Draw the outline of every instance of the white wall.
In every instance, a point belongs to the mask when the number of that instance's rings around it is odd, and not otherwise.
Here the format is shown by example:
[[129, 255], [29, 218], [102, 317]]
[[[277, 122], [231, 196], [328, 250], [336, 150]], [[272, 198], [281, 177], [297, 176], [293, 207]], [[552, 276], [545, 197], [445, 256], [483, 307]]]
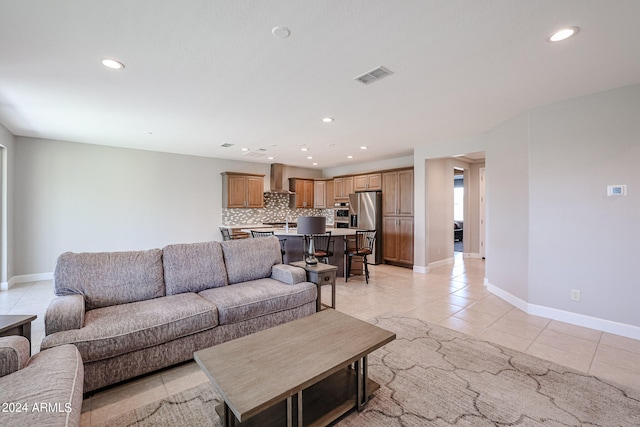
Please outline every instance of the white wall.
[[[640, 326], [640, 277], [637, 266], [640, 249], [640, 85], [634, 85], [531, 110], [530, 139], [530, 271], [529, 303], [622, 323]], [[628, 184], [628, 197], [614, 198], [605, 196], [608, 184]], [[581, 302], [570, 301], [570, 289], [581, 290]]]
[[528, 301], [529, 247], [529, 170], [528, 114], [523, 114], [499, 126], [487, 135], [486, 178], [486, 209], [487, 213], [486, 230], [486, 262], [485, 275], [492, 284], [524, 301]]
[[15, 217], [14, 272], [16, 276], [52, 272], [57, 255], [65, 251], [102, 251], [133, 250], [160, 247], [173, 243], [222, 240], [218, 228], [221, 223], [222, 189], [221, 172], [230, 171], [266, 174], [265, 181], [269, 182], [269, 165], [74, 143], [18, 137], [15, 143], [16, 194], [14, 208], [20, 214]]
[[[426, 231], [430, 222], [424, 191], [429, 173], [424, 169], [425, 160], [481, 150], [486, 152], [486, 278], [491, 291], [532, 313], [640, 339], [640, 282], [636, 267], [640, 234], [640, 174], [637, 169], [640, 158], [640, 85], [632, 85], [532, 109], [475, 138], [431, 144], [416, 148], [416, 264], [427, 266], [430, 241]], [[608, 184], [628, 184], [628, 197], [610, 198], [605, 195]], [[581, 302], [570, 301], [570, 289], [581, 290]]]
[[429, 219], [427, 230], [428, 252], [428, 263], [432, 265], [440, 261], [451, 260], [453, 256], [453, 208], [454, 200], [453, 193], [454, 177], [452, 159], [431, 159], [426, 161], [426, 213]]
[[9, 285], [8, 280], [13, 277], [14, 263], [13, 245], [15, 240], [13, 223], [14, 221], [14, 214], [13, 206], [15, 193], [14, 189], [15, 175], [13, 166], [15, 153], [15, 138], [5, 127], [0, 124], [0, 145], [4, 147], [4, 164], [0, 167], [0, 171], [6, 167], [4, 174], [6, 177], [6, 183], [0, 176], [0, 183], [3, 187], [3, 192], [5, 192], [4, 199], [0, 204], [0, 209], [4, 209], [6, 214], [5, 221], [0, 232], [0, 237], [3, 241], [0, 248], [0, 288], [7, 288]]
[[350, 165], [323, 169], [323, 175], [330, 178], [330, 177], [346, 175], [352, 175], [376, 171], [407, 167], [413, 166], [413, 156], [409, 156], [405, 157], [394, 158], [371, 162], [357, 163]]

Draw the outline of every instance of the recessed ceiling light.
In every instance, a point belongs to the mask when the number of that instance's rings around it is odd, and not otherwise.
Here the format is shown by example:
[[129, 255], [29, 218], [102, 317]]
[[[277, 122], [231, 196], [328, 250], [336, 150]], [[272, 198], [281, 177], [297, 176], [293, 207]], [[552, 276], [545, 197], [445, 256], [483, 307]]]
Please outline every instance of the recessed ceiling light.
[[334, 121], [334, 119], [330, 117], [325, 117], [321, 120], [325, 123], [329, 123]]
[[317, 166], [318, 164], [318, 162], [313, 162], [313, 164], [311, 165]]
[[307, 156], [307, 159], [311, 160], [312, 158], [313, 160], [313, 156]]
[[308, 148], [307, 147], [303, 147], [302, 146], [301, 151], [308, 151]]
[[353, 156], [352, 155], [348, 155], [347, 158], [349, 159], [353, 159]]
[[111, 69], [120, 70], [125, 68], [124, 64], [118, 61], [113, 59], [106, 58], [101, 61], [103, 65]]
[[153, 132], [151, 131], [145, 131], [145, 134], [149, 135], [153, 135]]
[[282, 39], [288, 38], [291, 34], [291, 31], [287, 27], [277, 26], [272, 29], [272, 34], [276, 37]]
[[269, 156], [268, 159], [270, 160], [274, 160], [274, 157], [273, 156]]
[[249, 149], [247, 148], [241, 148], [242, 151], [249, 151]]
[[369, 148], [366, 146], [361, 146], [360, 148], [361, 150], [365, 150]]
[[579, 27], [570, 27], [564, 28], [555, 32], [548, 37], [548, 41], [552, 42], [556, 42], [564, 40], [575, 35], [579, 32]]

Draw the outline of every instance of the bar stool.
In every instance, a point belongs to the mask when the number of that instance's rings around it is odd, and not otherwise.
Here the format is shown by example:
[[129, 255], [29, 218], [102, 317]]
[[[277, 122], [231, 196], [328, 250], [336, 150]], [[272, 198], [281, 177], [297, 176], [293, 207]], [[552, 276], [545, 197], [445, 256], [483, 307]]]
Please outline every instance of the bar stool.
[[223, 238], [223, 241], [226, 241], [235, 239], [233, 235], [231, 233], [229, 229], [230, 228], [223, 227], [219, 227], [220, 230]]
[[331, 239], [331, 231], [326, 231], [328, 232], [317, 234], [313, 234], [311, 235], [307, 234], [303, 236], [304, 242], [304, 249], [305, 257], [310, 254], [307, 254], [309, 246], [310, 240], [312, 237], [314, 240], [315, 253], [314, 254], [316, 258], [321, 258], [325, 264], [329, 264], [329, 257], [333, 256], [333, 242]]
[[367, 258], [367, 255], [372, 255], [376, 236], [376, 230], [357, 230], [355, 243], [357, 247], [347, 250], [348, 262], [345, 277], [345, 282], [347, 282], [351, 272], [351, 263], [354, 256], [359, 256], [363, 257], [366, 283], [368, 284], [369, 274]]

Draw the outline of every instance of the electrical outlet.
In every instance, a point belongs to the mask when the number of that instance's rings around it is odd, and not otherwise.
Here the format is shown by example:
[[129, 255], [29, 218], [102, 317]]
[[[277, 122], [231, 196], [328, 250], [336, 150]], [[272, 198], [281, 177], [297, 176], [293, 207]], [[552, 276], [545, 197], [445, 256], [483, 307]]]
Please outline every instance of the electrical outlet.
[[580, 290], [571, 290], [571, 300], [576, 301], [580, 301], [581, 299], [581, 294]]

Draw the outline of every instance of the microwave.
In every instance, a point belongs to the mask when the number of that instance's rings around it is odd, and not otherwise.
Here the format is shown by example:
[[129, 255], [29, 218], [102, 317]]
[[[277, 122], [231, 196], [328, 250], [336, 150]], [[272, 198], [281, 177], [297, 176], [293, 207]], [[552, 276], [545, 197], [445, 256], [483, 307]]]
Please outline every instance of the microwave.
[[334, 219], [342, 219], [347, 220], [349, 216], [349, 210], [347, 207], [346, 209], [336, 208], [334, 211]]

